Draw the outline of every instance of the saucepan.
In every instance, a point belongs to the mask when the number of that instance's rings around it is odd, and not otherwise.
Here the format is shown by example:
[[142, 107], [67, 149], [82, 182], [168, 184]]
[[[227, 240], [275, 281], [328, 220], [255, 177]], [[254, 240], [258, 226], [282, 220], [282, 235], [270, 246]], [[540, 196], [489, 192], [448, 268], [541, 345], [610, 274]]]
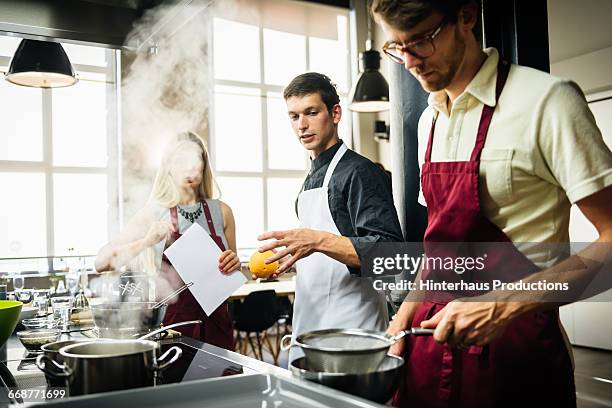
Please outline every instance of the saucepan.
[[[42, 352], [49, 360], [53, 360], [60, 364], [64, 364], [64, 358], [59, 354], [59, 350], [64, 347], [74, 344], [88, 341], [92, 340], [75, 339], [66, 340], [58, 341], [46, 344], [41, 347]], [[45, 372], [47, 383], [50, 387], [60, 387], [65, 386], [65, 379], [56, 377], [49, 375]]]
[[330, 373], [313, 371], [306, 361], [305, 357], [299, 358], [291, 362], [289, 368], [294, 376], [311, 381], [361, 397], [384, 404], [390, 400], [395, 392], [399, 382], [401, 368], [404, 364], [404, 360], [400, 357], [390, 355], [386, 355], [376, 371], [360, 373]]
[[150, 340], [108, 340], [86, 341], [62, 347], [59, 351], [59, 355], [64, 359], [64, 364], [60, 364], [43, 354], [39, 356], [36, 361], [37, 366], [47, 375], [55, 379], [68, 389], [68, 394], [72, 396], [129, 389], [154, 385], [155, 373], [165, 369], [181, 357], [182, 351], [179, 347], [175, 346], [157, 358], [158, 343]]
[[43, 349], [43, 354], [38, 356], [36, 362], [38, 368], [45, 373], [48, 384], [55, 387], [68, 387], [68, 395], [78, 395], [134, 388], [154, 385], [155, 373], [164, 370], [181, 356], [182, 350], [176, 346], [171, 348], [161, 356], [157, 358], [158, 343], [144, 339], [151, 337], [168, 328], [191, 324], [202, 324], [199, 320], [175, 323], [148, 333], [136, 339], [67, 340], [48, 344]]
[[138, 333], [146, 333], [161, 326], [167, 310], [167, 306], [163, 305], [154, 309], [155, 302], [120, 302], [118, 303], [109, 303], [91, 306], [94, 323], [100, 337], [111, 338], [129, 338]]
[[295, 346], [300, 347], [304, 353], [307, 363], [311, 370], [320, 372], [349, 374], [373, 372], [377, 370], [387, 354], [390, 347], [398, 340], [407, 335], [423, 336], [433, 334], [433, 329], [411, 328], [401, 332], [394, 336], [390, 336], [383, 332], [360, 329], [329, 329], [306, 332], [296, 337], [294, 344], [289, 344], [291, 335], [284, 336], [281, 341], [281, 349], [286, 350]]
[[180, 287], [160, 302], [129, 302], [107, 303], [91, 306], [92, 313], [94, 321], [99, 337], [110, 338], [131, 338], [135, 335], [145, 334], [160, 327], [165, 317], [168, 305], [167, 302], [194, 284], [190, 282]]

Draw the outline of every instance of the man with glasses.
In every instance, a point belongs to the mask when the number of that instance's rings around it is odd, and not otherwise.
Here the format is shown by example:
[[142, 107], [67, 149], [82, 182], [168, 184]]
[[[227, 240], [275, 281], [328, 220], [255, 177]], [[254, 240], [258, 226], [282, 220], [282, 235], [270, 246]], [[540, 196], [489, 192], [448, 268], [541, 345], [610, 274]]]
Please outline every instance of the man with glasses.
[[[370, 10], [388, 38], [382, 50], [392, 60], [403, 65], [430, 95], [419, 125], [419, 161], [421, 168], [421, 203], [428, 208], [428, 225], [424, 239], [425, 250], [442, 242], [483, 242], [510, 243], [508, 252], [487, 262], [487, 268], [529, 283], [545, 281], [567, 283], [571, 289], [592, 280], [603, 263], [610, 262], [610, 251], [579, 252], [595, 262], [586, 262], [575, 256], [567, 258], [522, 243], [568, 243], [570, 206], [575, 203], [599, 232], [598, 244], [609, 244], [612, 240], [612, 154], [606, 145], [578, 85], [535, 70], [505, 63], [494, 48], [481, 50], [473, 31], [480, 11], [475, 0], [373, 0]], [[491, 292], [470, 301], [426, 301], [416, 293], [410, 293], [387, 330], [393, 335], [409, 327], [435, 328], [433, 338], [408, 336], [393, 345], [391, 352], [405, 357], [404, 377], [394, 401], [395, 405], [417, 407], [490, 407], [523, 405], [564, 407], [577, 405], [571, 358], [558, 317], [558, 304], [547, 300], [548, 291], [513, 291], [502, 300]], [[431, 271], [423, 268], [418, 279], [428, 279]], [[607, 286], [595, 289], [603, 293]]]

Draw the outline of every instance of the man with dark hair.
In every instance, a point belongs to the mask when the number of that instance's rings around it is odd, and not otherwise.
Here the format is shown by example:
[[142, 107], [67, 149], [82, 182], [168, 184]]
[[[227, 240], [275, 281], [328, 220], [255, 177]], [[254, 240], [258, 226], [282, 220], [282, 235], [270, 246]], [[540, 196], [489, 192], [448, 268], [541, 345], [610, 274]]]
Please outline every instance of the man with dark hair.
[[[358, 328], [383, 331], [389, 323], [384, 295], [373, 288], [371, 281], [360, 276], [361, 259], [371, 243], [390, 241], [402, 241], [402, 235], [391, 192], [390, 180], [384, 172], [368, 159], [348, 149], [338, 135], [338, 126], [342, 113], [336, 88], [324, 74], [306, 73], [295, 78], [284, 91], [290, 123], [299, 141], [310, 154], [312, 166], [297, 200], [297, 211], [301, 229], [268, 232], [260, 236], [260, 240], [275, 239], [270, 243], [262, 246], [261, 252], [280, 247], [285, 247], [265, 262], [269, 263], [285, 258], [277, 273], [282, 273], [295, 264], [297, 271], [296, 292], [292, 325], [294, 337], [308, 331], [335, 328]], [[290, 362], [302, 355], [300, 348], [292, 347], [290, 354]]]
[[[551, 291], [530, 291], [490, 292], [474, 298], [438, 302], [423, 300], [422, 293], [410, 292], [387, 331], [392, 335], [412, 326], [435, 329], [433, 337], [407, 336], [392, 347], [391, 353], [405, 356], [404, 377], [394, 401], [396, 405], [409, 407], [513, 407], [523, 405], [565, 407], [577, 405], [570, 352], [558, 316], [558, 305], [575, 300], [603, 265], [610, 262], [609, 244], [612, 240], [612, 156], [577, 85], [533, 69], [505, 63], [494, 48], [482, 50], [474, 35], [480, 5], [474, 0], [373, 0], [370, 11], [388, 38], [382, 49], [390, 59], [403, 65], [431, 95], [419, 122], [419, 163], [421, 167], [421, 203], [428, 208], [428, 224], [424, 239], [425, 251], [442, 243], [495, 242], [495, 249], [508, 242], [502, 258], [491, 252], [485, 268], [522, 283], [563, 282], [576, 297], [566, 301], [550, 301]], [[556, 250], [542, 251], [542, 245], [519, 245], [523, 243], [545, 243], [564, 248], [569, 241], [570, 206], [575, 203], [600, 233], [596, 244], [566, 259]], [[419, 280], [431, 279], [432, 271], [426, 268], [419, 271]], [[451, 272], [449, 279], [458, 282], [468, 278]], [[608, 289], [602, 285], [593, 292]]]
[[292, 80], [290, 84], [284, 89], [283, 96], [285, 100], [289, 99], [291, 97], [300, 97], [306, 95], [318, 93], [322, 101], [325, 105], [329, 113], [331, 113], [335, 106], [340, 104], [340, 98], [334, 85], [326, 75], [314, 72], [310, 72], [298, 76]]

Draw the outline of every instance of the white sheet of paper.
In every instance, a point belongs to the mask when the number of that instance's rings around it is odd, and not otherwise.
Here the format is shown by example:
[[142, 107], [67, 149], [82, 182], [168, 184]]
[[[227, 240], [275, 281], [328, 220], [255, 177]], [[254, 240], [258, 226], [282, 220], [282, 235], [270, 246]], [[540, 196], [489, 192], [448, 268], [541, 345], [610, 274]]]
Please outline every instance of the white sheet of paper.
[[184, 232], [180, 238], [164, 251], [171, 263], [184, 281], [195, 283], [189, 289], [208, 317], [236, 290], [247, 281], [246, 277], [238, 271], [229, 275], [222, 274], [218, 268], [218, 259], [222, 252], [207, 232], [197, 222]]

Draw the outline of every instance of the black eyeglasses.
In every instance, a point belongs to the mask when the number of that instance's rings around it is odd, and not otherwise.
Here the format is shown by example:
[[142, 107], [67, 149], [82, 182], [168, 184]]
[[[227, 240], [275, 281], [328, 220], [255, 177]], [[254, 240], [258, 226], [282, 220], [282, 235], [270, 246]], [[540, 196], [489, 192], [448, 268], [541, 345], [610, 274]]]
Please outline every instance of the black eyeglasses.
[[427, 58], [434, 54], [435, 50], [434, 40], [442, 30], [447, 22], [445, 18], [436, 29], [430, 34], [420, 39], [410, 42], [405, 45], [401, 45], [393, 42], [387, 42], [383, 45], [382, 49], [385, 55], [395, 62], [405, 64], [404, 53], [407, 53], [417, 58]]

